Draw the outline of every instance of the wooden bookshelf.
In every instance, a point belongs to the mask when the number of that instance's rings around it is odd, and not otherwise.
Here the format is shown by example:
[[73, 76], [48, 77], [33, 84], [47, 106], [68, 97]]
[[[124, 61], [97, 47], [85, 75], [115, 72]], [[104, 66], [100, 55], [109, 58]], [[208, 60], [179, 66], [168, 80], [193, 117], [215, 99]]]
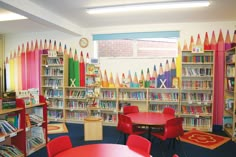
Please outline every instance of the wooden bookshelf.
[[48, 119], [51, 121], [59, 121], [63, 122], [65, 121], [65, 117], [64, 94], [64, 87], [68, 85], [68, 55], [66, 54], [59, 54], [58, 52], [58, 55], [51, 57], [48, 56], [48, 54], [43, 54], [41, 57], [41, 86], [40, 93], [46, 98], [49, 103], [48, 104]]
[[202, 53], [193, 53], [190, 51], [182, 51], [182, 75], [180, 79], [180, 85], [181, 89], [180, 96], [180, 104], [179, 109], [180, 111], [179, 116], [184, 118], [184, 130], [190, 130], [194, 128], [199, 129], [197, 130], [207, 131], [211, 132], [213, 127], [213, 113], [214, 101], [213, 103], [214, 91], [214, 51], [205, 51]]
[[232, 140], [236, 141], [236, 129], [235, 125], [236, 121], [236, 97], [235, 88], [236, 90], [235, 81], [236, 75], [235, 70], [236, 64], [236, 47], [230, 49], [225, 52], [225, 66], [224, 93], [224, 104], [225, 102], [224, 109], [224, 113], [223, 126], [224, 130], [232, 139]]

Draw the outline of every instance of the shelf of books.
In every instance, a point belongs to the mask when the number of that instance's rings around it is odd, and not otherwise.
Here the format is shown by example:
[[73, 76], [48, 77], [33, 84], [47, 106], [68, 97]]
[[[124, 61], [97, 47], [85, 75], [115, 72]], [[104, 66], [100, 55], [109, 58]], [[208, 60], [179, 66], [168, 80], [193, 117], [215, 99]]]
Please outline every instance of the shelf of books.
[[100, 90], [99, 102], [99, 106], [102, 118], [103, 118], [103, 124], [106, 125], [117, 125], [117, 88], [101, 87]]
[[164, 108], [167, 107], [173, 107], [171, 108], [175, 109], [175, 114], [178, 115], [179, 111], [179, 88], [149, 88], [148, 91], [148, 101], [149, 101], [148, 105], [149, 112], [158, 112], [162, 113]]
[[47, 54], [43, 54], [41, 57], [41, 88], [40, 93], [47, 99], [48, 103], [48, 120], [53, 121], [64, 121], [65, 119], [65, 112], [64, 107], [65, 109], [64, 102], [64, 87], [68, 85], [68, 55], [66, 54], [60, 54], [55, 51], [54, 53], [54, 51]]
[[100, 72], [100, 65], [98, 64], [86, 63], [85, 79], [86, 89], [87, 107], [87, 116], [94, 117], [102, 117], [101, 110], [99, 104], [99, 98], [101, 81]]
[[36, 104], [32, 104], [25, 107], [26, 111], [25, 117], [26, 127], [26, 150], [27, 156], [42, 148], [46, 146], [47, 140], [47, 111], [46, 100], [43, 96], [39, 96], [39, 98], [40, 102]]
[[87, 103], [86, 92], [86, 88], [84, 87], [65, 87], [65, 103], [64, 101], [65, 107], [65, 116], [66, 122], [69, 122], [74, 123], [72, 122], [79, 123], [83, 123], [84, 118], [87, 116]]
[[9, 156], [22, 157], [26, 155], [26, 146], [25, 142], [18, 142], [21, 141], [25, 141], [25, 127], [24, 118], [20, 118], [25, 116], [24, 101], [21, 99], [15, 99], [16, 108], [6, 109], [1, 109], [0, 112], [0, 156]]
[[236, 50], [235, 46], [234, 48], [230, 49], [225, 52], [225, 73], [224, 96], [225, 101], [224, 99], [225, 104], [224, 109], [224, 116], [223, 127], [225, 132], [235, 141], [236, 139], [236, 129], [235, 125], [236, 121], [236, 108], [235, 106], [236, 94], [234, 90], [235, 89], [235, 76], [236, 78], [235, 70]]
[[179, 116], [184, 118], [184, 130], [190, 130], [193, 128], [204, 131], [212, 131], [213, 123], [213, 109], [214, 105], [213, 101], [214, 91], [214, 51], [205, 51], [201, 53], [193, 53], [190, 51], [182, 51], [182, 75], [181, 79], [180, 108], [180, 112]]
[[126, 105], [134, 105], [138, 106], [140, 111], [147, 112], [148, 110], [148, 89], [146, 88], [127, 88], [123, 87], [125, 88], [118, 88], [118, 101], [119, 107], [118, 111], [122, 112], [123, 110], [123, 106]]

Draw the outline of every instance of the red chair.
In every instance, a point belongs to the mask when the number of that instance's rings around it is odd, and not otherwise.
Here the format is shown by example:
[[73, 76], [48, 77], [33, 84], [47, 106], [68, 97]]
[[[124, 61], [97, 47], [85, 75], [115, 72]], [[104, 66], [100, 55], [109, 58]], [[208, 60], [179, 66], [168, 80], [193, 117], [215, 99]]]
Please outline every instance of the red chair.
[[135, 113], [139, 112], [139, 110], [138, 106], [124, 106], [123, 109], [123, 114], [124, 114], [127, 115], [125, 114]]
[[[183, 119], [182, 117], [179, 117], [175, 118], [168, 120], [165, 126], [164, 125], [164, 130], [161, 132], [152, 132], [151, 134], [155, 137], [161, 140], [161, 141], [165, 141], [169, 139], [173, 140], [173, 141], [175, 145], [175, 141], [177, 141], [181, 144], [180, 145], [182, 149], [182, 145], [179, 137], [183, 135], [184, 133], [183, 126], [182, 128]], [[187, 156], [184, 151], [183, 151], [185, 155], [186, 156]]]
[[174, 154], [173, 157], [180, 157], [176, 154]]
[[53, 157], [57, 154], [68, 149], [72, 148], [72, 144], [69, 136], [65, 135], [66, 136], [62, 136], [55, 138], [48, 142], [46, 146], [47, 148], [48, 157]]
[[126, 142], [126, 135], [137, 134], [135, 135], [140, 135], [146, 133], [146, 130], [138, 127], [137, 125], [133, 125], [131, 120], [130, 117], [127, 116], [122, 114], [118, 114], [118, 119], [117, 130], [120, 131], [120, 135], [116, 143], [118, 143], [121, 135], [123, 132], [124, 136], [124, 145]]
[[151, 142], [145, 138], [137, 135], [129, 135], [126, 145], [130, 148], [132, 148], [130, 149], [134, 148], [138, 150], [142, 150], [142, 151], [147, 153], [150, 154], [151, 146]]
[[175, 109], [174, 109], [170, 107], [165, 107], [163, 111], [164, 114], [170, 114], [174, 116], [175, 114]]

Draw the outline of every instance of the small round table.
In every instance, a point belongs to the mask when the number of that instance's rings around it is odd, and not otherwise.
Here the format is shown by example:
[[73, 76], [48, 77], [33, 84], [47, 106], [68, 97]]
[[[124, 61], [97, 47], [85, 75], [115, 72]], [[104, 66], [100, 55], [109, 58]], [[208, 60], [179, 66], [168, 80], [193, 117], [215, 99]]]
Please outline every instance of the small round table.
[[132, 123], [136, 124], [140, 124], [148, 126], [148, 139], [150, 139], [151, 126], [164, 125], [165, 125], [168, 120], [176, 117], [173, 115], [160, 113], [154, 112], [139, 112], [135, 113], [127, 114], [127, 116], [131, 118], [132, 122]]
[[67, 150], [60, 153], [55, 156], [56, 157], [74, 157], [78, 156], [85, 157], [122, 157], [120, 156], [129, 157], [150, 157], [150, 154], [144, 152], [136, 149], [134, 148], [129, 148], [129, 147], [125, 145], [115, 144], [90, 144], [88, 145], [78, 146]]

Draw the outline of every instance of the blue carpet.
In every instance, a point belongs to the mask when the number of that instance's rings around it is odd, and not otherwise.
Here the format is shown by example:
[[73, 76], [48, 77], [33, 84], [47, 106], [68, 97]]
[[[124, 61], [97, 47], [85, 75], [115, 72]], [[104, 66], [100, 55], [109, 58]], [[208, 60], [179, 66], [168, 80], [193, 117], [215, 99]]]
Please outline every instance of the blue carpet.
[[[56, 134], [48, 135], [49, 138], [52, 139], [59, 136], [64, 135], [69, 135], [71, 139], [72, 143], [74, 147], [77, 146], [88, 144], [99, 143], [116, 143], [117, 140], [119, 136], [119, 132], [116, 129], [116, 127], [108, 126], [104, 126], [103, 129], [103, 140], [101, 141], [84, 141], [84, 131], [83, 124], [78, 124], [66, 123], [69, 133], [61, 134]], [[230, 140], [230, 141], [217, 148], [213, 150], [207, 149], [190, 144], [182, 142], [182, 146], [188, 157], [235, 157], [236, 151], [236, 143]], [[180, 157], [184, 157], [182, 150], [177, 142], [175, 149], [169, 149], [172, 151], [166, 151], [167, 147], [160, 144], [158, 139], [152, 139], [152, 146], [151, 153], [153, 157], [162, 157], [162, 153], [163, 151], [166, 157], [171, 157], [173, 153], [177, 153]], [[47, 153], [46, 148], [42, 148], [42, 149], [30, 155], [29, 157], [47, 157]], [[227, 136], [226, 135], [223, 131], [216, 130], [218, 131], [213, 133], [223, 136]], [[124, 143], [123, 135], [120, 139], [119, 143], [122, 144]], [[121, 157], [123, 157], [122, 155], [121, 153]]]

